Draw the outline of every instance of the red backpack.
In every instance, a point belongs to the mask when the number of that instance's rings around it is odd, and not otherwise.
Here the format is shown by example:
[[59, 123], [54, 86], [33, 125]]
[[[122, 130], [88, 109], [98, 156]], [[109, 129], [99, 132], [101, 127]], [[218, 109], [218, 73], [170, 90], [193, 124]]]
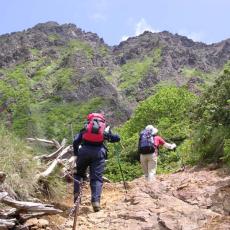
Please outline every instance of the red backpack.
[[96, 113], [92, 113], [87, 116], [88, 123], [85, 126], [85, 130], [83, 134], [83, 140], [87, 142], [98, 144], [102, 144], [104, 140], [104, 131], [106, 126], [105, 119], [103, 114]]

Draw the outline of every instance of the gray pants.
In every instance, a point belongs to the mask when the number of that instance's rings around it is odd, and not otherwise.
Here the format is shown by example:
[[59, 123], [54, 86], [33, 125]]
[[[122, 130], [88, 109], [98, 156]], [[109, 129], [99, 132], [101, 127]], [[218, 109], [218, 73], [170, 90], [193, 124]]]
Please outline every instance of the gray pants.
[[145, 178], [148, 181], [153, 181], [155, 178], [157, 166], [157, 154], [153, 153], [149, 154], [141, 154], [140, 156], [140, 160], [142, 168], [144, 172]]

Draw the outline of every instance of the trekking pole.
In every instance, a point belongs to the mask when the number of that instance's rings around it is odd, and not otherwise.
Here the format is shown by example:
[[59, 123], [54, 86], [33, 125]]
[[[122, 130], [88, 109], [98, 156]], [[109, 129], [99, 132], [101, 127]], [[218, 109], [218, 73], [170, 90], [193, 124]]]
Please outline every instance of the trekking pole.
[[123, 171], [121, 166], [120, 161], [119, 155], [120, 149], [118, 145], [115, 145], [115, 152], [116, 154], [119, 167], [123, 182], [124, 188], [127, 195], [127, 188], [124, 177]]
[[77, 221], [79, 213], [79, 212], [81, 201], [83, 190], [83, 184], [85, 183], [75, 180], [77, 179], [73, 178], [76, 182], [77, 181], [78, 184], [79, 182], [79, 189], [80, 187], [79, 194], [76, 201], [75, 202], [75, 207], [73, 215], [74, 213], [74, 216], [73, 226], [72, 230], [76, 230], [77, 228]]

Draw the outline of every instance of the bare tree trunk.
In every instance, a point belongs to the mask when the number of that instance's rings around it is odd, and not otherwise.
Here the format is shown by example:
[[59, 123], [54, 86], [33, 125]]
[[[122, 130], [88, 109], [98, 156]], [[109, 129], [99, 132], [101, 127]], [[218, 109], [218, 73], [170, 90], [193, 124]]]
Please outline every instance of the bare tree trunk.
[[23, 212], [21, 213], [34, 212], [43, 212], [46, 214], [54, 214], [61, 213], [62, 211], [58, 209], [53, 208], [53, 206], [48, 204], [37, 203], [31, 202], [27, 202], [19, 201], [15, 200], [8, 196], [7, 192], [4, 192], [0, 193], [0, 201], [5, 204], [12, 207], [16, 208], [18, 213]]
[[55, 146], [53, 147], [59, 148], [60, 146], [60, 145], [56, 140], [52, 140], [52, 141], [44, 139], [36, 138], [27, 138], [25, 139], [31, 142], [34, 142], [35, 141], [50, 145], [51, 146]]
[[11, 228], [15, 226], [16, 219], [14, 218], [12, 219], [0, 219], [0, 229], [3, 230], [9, 230], [7, 229]]
[[67, 146], [66, 148], [62, 150], [62, 151], [57, 157], [44, 172], [41, 173], [37, 176], [37, 180], [40, 180], [41, 178], [48, 177], [54, 170], [58, 164], [59, 162], [60, 164], [60, 159], [70, 152], [71, 150], [71, 146]]

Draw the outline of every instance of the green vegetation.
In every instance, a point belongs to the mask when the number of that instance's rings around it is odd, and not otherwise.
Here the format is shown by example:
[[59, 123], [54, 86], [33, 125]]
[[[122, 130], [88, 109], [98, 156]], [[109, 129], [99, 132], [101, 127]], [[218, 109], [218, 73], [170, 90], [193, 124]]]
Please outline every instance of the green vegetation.
[[197, 77], [198, 77], [203, 80], [205, 84], [199, 84], [197, 85], [202, 91], [205, 87], [213, 85], [215, 80], [219, 73], [218, 71], [209, 73], [201, 71], [201, 70], [193, 68], [183, 68], [181, 71], [182, 75], [186, 77], [186, 78]]
[[103, 45], [102, 44], [99, 48], [100, 55], [102, 56], [106, 56], [107, 55], [109, 51], [107, 47]]
[[56, 34], [52, 34], [48, 35], [48, 37], [49, 41], [53, 41], [60, 40], [60, 35]]
[[215, 84], [206, 91], [194, 107], [194, 111], [192, 117], [191, 116], [192, 121], [196, 121], [196, 123], [193, 122], [194, 129], [192, 139], [192, 153], [195, 157], [194, 161], [213, 162], [217, 162], [221, 160], [225, 162], [230, 163], [229, 158], [230, 153], [229, 150], [230, 128], [230, 64], [227, 64], [223, 73], [215, 82]]
[[24, 143], [5, 130], [6, 129], [1, 125], [0, 134], [0, 165], [1, 171], [4, 171], [7, 175], [6, 183], [10, 185], [13, 189], [20, 198], [26, 198], [34, 191], [35, 179], [34, 175], [35, 175], [37, 167], [32, 161], [32, 155], [31, 151], [26, 149]]
[[[141, 171], [139, 161], [138, 163], [139, 156], [137, 152], [137, 148], [139, 133], [147, 124], [152, 124], [159, 129], [159, 134], [165, 138], [169, 142], [176, 142], [179, 146], [187, 138], [190, 132], [189, 123], [190, 123], [189, 116], [189, 109], [196, 99], [196, 97], [185, 89], [173, 87], [161, 87], [156, 94], [139, 104], [131, 119], [124, 124], [118, 131], [122, 138], [121, 142], [123, 147], [120, 156], [123, 163], [123, 167], [126, 171], [126, 179], [132, 179], [142, 174]], [[172, 171], [180, 167], [180, 152], [170, 152], [162, 149], [160, 152], [158, 172], [167, 172]], [[113, 173], [116, 169], [111, 163], [107, 166], [111, 166], [107, 170], [107, 174], [108, 176], [112, 174], [110, 171], [111, 169]], [[110, 146], [110, 157], [114, 156], [117, 150], [112, 146]], [[129, 167], [130, 163], [136, 169], [131, 172], [129, 171]], [[113, 179], [120, 180], [119, 176], [114, 176]], [[119, 175], [119, 171], [117, 171], [115, 175]], [[110, 160], [115, 163], [115, 159]]]
[[[137, 148], [139, 133], [147, 124], [152, 124], [159, 129], [159, 133], [167, 142], [175, 142], [178, 146], [175, 152], [165, 150], [161, 148], [158, 163], [158, 173], [168, 173], [176, 170], [184, 164], [205, 164], [213, 162], [224, 163], [230, 166], [230, 64], [227, 64], [223, 72], [216, 80], [214, 84], [204, 91], [203, 95], [197, 99], [195, 95], [182, 88], [158, 86], [156, 94], [152, 96], [140, 103], [130, 120], [117, 130], [122, 138], [122, 147], [120, 157], [125, 173], [126, 179], [132, 179], [142, 174], [138, 160]], [[111, 144], [110, 149], [110, 161], [106, 173], [114, 180], [121, 180], [115, 156], [116, 150]], [[129, 167], [132, 165], [134, 170]]]
[[33, 76], [33, 81], [37, 82], [43, 79], [48, 75], [52, 73], [57, 66], [58, 65], [54, 62], [51, 62], [53, 63], [49, 63], [48, 65], [45, 65], [38, 69], [37, 70]]
[[[38, 162], [33, 160], [33, 156], [35, 156], [35, 152], [22, 141], [13, 135], [2, 126], [1, 125], [0, 132], [0, 165], [1, 171], [5, 172], [7, 176], [5, 185], [8, 192], [14, 191], [18, 199], [27, 200], [37, 194], [37, 196], [42, 197], [44, 194], [43, 188], [44, 182], [41, 184], [37, 183], [36, 174], [40, 171], [45, 168], [42, 164], [38, 166]], [[46, 182], [46, 194], [48, 191], [50, 198], [58, 194], [59, 196], [63, 194], [63, 186], [59, 186], [63, 183], [57, 178], [51, 182]]]
[[147, 57], [142, 61], [136, 61], [136, 60], [128, 62], [128, 63], [123, 65], [121, 68], [120, 77], [119, 75], [118, 82], [118, 89], [123, 90], [125, 89], [126, 91], [126, 95], [131, 96], [132, 96], [132, 92], [134, 92], [137, 84], [144, 76], [147, 72], [149, 67], [152, 62], [151, 58]]
[[78, 40], [71, 40], [70, 42], [69, 40], [68, 46], [68, 50], [67, 48], [68, 53], [73, 53], [79, 51], [83, 52], [86, 56], [88, 59], [92, 59], [93, 57], [94, 52], [92, 48], [88, 43]]
[[[61, 98], [58, 96], [54, 96], [61, 91], [73, 90], [74, 85], [72, 81], [72, 77], [74, 73], [73, 69], [69, 68], [60, 68], [60, 63], [62, 58], [54, 61], [49, 58], [45, 58], [36, 56], [36, 60], [18, 65], [12, 68], [4, 69], [0, 70], [3, 75], [4, 81], [0, 81], [0, 90], [1, 94], [0, 101], [0, 105], [7, 104], [7, 110], [3, 111], [0, 115], [2, 123], [11, 122], [12, 130], [18, 135], [22, 137], [25, 136], [35, 136], [41, 134], [47, 134], [47, 131], [41, 131], [41, 126], [46, 125], [42, 124], [37, 128], [37, 113], [41, 117], [40, 111], [35, 109], [35, 117], [34, 114], [34, 108], [40, 106], [40, 103], [47, 101], [52, 104], [61, 102]], [[30, 51], [36, 54], [38, 51], [34, 49]], [[47, 121], [45, 117], [43, 121]], [[39, 132], [35, 133], [37, 129]]]
[[125, 93], [130, 99], [134, 96], [136, 89], [138, 83], [145, 77], [147, 73], [155, 73], [155, 75], [158, 71], [158, 66], [161, 60], [161, 55], [162, 51], [161, 47], [154, 49], [149, 55], [144, 57], [141, 59], [131, 60], [127, 61], [127, 63], [121, 66], [121, 67], [120, 71], [116, 70], [116, 71], [112, 73], [112, 75], [106, 77], [107, 80], [116, 84], [119, 90], [125, 91]]
[[73, 85], [71, 80], [71, 76], [72, 78], [74, 72], [73, 69], [69, 68], [63, 68], [56, 70], [50, 77], [50, 78], [53, 84], [53, 87], [57, 90], [61, 90], [59, 89], [65, 90], [69, 90], [73, 89]]
[[[21, 66], [20, 67], [16, 67], [14, 70], [8, 71], [6, 73], [7, 80], [3, 81], [0, 81], [0, 91], [2, 95], [0, 99], [0, 104], [8, 103], [8, 112], [9, 110], [13, 121], [13, 129], [17, 129], [19, 135], [24, 135], [27, 125], [30, 121], [30, 118], [28, 117], [29, 111], [29, 104], [34, 102], [33, 101], [32, 96], [29, 85], [29, 80], [25, 74]], [[5, 121], [4, 118], [4, 114], [1, 120]]]
[[32, 55], [37, 56], [40, 54], [39, 50], [35, 48], [31, 48], [29, 49], [32, 54]]
[[[55, 138], [61, 141], [65, 136], [71, 144], [72, 140], [72, 131], [77, 132], [82, 128], [87, 114], [105, 107], [110, 102], [100, 97], [78, 103], [66, 100], [65, 96], [72, 92], [77, 93], [77, 87], [76, 81], [86, 82], [93, 77], [90, 72], [85, 74], [83, 78], [77, 77], [79, 73], [73, 68], [65, 64], [74, 54], [80, 54], [86, 61], [91, 61], [95, 54], [105, 56], [109, 51], [106, 46], [101, 45], [97, 54], [96, 49], [86, 42], [77, 40], [70, 40], [67, 47], [54, 47], [61, 57], [55, 60], [49, 57], [45, 57], [36, 49], [29, 49], [34, 57], [33, 61], [24, 63], [8, 69], [0, 69], [1, 76], [0, 87], [0, 105], [7, 104], [7, 110], [0, 113], [2, 123], [7, 124], [14, 134], [9, 134], [3, 127], [0, 132], [1, 141], [0, 152], [0, 168], [10, 175], [7, 182], [16, 192], [22, 198], [28, 197], [35, 189], [34, 174], [39, 166], [34, 165], [32, 158], [35, 153], [25, 148], [25, 144], [16, 138], [14, 133], [21, 137], [30, 136], [37, 136], [43, 138]], [[122, 167], [126, 180], [131, 180], [143, 174], [138, 159], [137, 148], [139, 133], [147, 124], [152, 124], [159, 129], [159, 134], [168, 142], [175, 142], [178, 147], [176, 152], [160, 149], [158, 173], [165, 173], [175, 171], [184, 163], [191, 164], [215, 162], [223, 162], [230, 165], [230, 67], [229, 63], [214, 83], [216, 73], [205, 73], [200, 70], [184, 68], [181, 71], [185, 78], [198, 77], [202, 79], [209, 88], [205, 90], [202, 84], [196, 85], [203, 89], [203, 96], [198, 98], [184, 88], [178, 88], [171, 85], [175, 84], [169, 80], [162, 82], [156, 87], [147, 89], [156, 93], [139, 104], [130, 120], [115, 130], [119, 133], [122, 139], [121, 144], [108, 144], [110, 152], [106, 170], [106, 176], [115, 181], [121, 180], [121, 177], [116, 156], [119, 152]], [[96, 69], [110, 82], [124, 92], [129, 100], [133, 97], [139, 82], [150, 73], [157, 74], [159, 64], [162, 59], [162, 48], [158, 47], [140, 59], [128, 60], [124, 65], [117, 67], [111, 74], [111, 69], [103, 66]], [[57, 178], [50, 176], [40, 191], [56, 194], [64, 187]], [[60, 39], [58, 35], [52, 34], [48, 38], [51, 42]]]
[[31, 107], [31, 115], [33, 122], [34, 120], [33, 126], [34, 124], [33, 132], [34, 132], [33, 136], [38, 135], [41, 137], [54, 138], [54, 137], [60, 141], [64, 138], [68, 138], [69, 142], [73, 141], [72, 140], [71, 125], [72, 123], [72, 128], [76, 133], [82, 128], [84, 123], [86, 119], [86, 115], [92, 111], [96, 111], [102, 107], [105, 102], [100, 98], [95, 98], [89, 101], [80, 104], [72, 103], [65, 103], [57, 99], [56, 103], [54, 99], [48, 100], [37, 104]]
[[154, 48], [152, 56], [152, 60], [154, 67], [157, 67], [160, 62], [161, 62], [162, 58], [162, 47], [159, 47], [155, 49]]

